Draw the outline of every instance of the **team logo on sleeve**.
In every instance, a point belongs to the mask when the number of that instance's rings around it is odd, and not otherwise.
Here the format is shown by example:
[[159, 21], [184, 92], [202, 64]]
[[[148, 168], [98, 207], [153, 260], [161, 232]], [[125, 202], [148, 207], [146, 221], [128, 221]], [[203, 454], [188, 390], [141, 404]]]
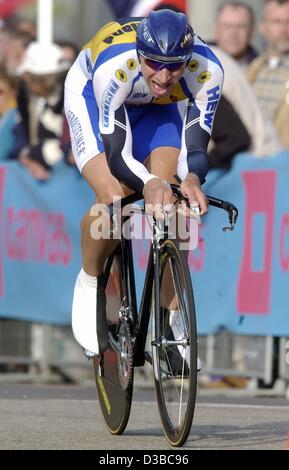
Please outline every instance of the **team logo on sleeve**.
[[207, 71], [203, 71], [203, 73], [202, 71], [198, 77], [198, 81], [199, 83], [203, 83], [207, 82], [211, 79], [212, 75], [211, 72]]
[[103, 127], [108, 128], [109, 128], [110, 122], [110, 111], [111, 103], [115, 95], [120, 87], [114, 80], [111, 80], [108, 85], [103, 95], [101, 105], [101, 109], [102, 123]]
[[123, 82], [127, 82], [127, 75], [124, 70], [120, 69], [118, 69], [115, 74], [117, 79]]
[[199, 66], [199, 62], [197, 60], [193, 60], [189, 63], [188, 68], [188, 70], [191, 72], [196, 72], [198, 70]]
[[135, 66], [137, 65], [135, 60], [133, 59], [129, 59], [127, 62], [127, 66], [129, 70], [133, 70], [137, 67]]

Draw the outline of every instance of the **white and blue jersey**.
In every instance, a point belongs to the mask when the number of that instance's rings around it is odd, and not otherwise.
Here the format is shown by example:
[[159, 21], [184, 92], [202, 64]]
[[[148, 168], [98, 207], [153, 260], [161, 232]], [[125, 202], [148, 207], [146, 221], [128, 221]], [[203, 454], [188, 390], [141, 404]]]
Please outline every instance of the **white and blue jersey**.
[[76, 162], [81, 172], [88, 160], [105, 151], [111, 172], [121, 181], [137, 191], [142, 192], [144, 184], [153, 177], [142, 163], [155, 147], [172, 146], [180, 149], [178, 168], [178, 175], [182, 180], [190, 172], [198, 175], [203, 182], [207, 172], [207, 146], [211, 133], [216, 109], [221, 95], [223, 80], [223, 70], [219, 61], [210, 49], [200, 38], [196, 36], [192, 57], [185, 70], [184, 74], [168, 98], [154, 98], [142, 74], [136, 50], [136, 32], [140, 18], [131, 18], [109, 23], [99, 30], [89, 43], [83, 49], [68, 73], [65, 84], [65, 110], [70, 129], [71, 141]]

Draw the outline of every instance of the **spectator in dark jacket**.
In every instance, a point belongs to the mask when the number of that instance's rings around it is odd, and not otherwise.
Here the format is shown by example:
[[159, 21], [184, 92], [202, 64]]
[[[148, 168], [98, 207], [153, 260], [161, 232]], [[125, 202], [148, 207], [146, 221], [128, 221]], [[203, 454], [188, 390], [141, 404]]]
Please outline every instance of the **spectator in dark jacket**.
[[231, 165], [234, 156], [240, 152], [249, 150], [251, 143], [251, 138], [246, 128], [238, 114], [228, 100], [223, 96], [222, 96], [217, 109], [208, 153], [210, 169], [215, 168], [229, 169]]
[[25, 129], [19, 127], [16, 140], [18, 145], [17, 157], [36, 179], [48, 179], [54, 165], [64, 157], [61, 147], [61, 140], [63, 129], [63, 85], [64, 73], [70, 65], [64, 58], [61, 48], [54, 44], [46, 45], [34, 42], [28, 46], [24, 60], [18, 71], [23, 79], [26, 85], [19, 97], [19, 109], [22, 116], [22, 123]]

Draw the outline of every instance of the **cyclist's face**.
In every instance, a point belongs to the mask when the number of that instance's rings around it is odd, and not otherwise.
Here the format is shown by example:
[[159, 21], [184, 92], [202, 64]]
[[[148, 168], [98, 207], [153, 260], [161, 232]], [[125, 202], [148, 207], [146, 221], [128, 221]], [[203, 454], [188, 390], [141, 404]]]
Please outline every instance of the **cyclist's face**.
[[181, 67], [174, 71], [170, 71], [166, 68], [162, 68], [161, 70], [157, 71], [152, 68], [148, 65], [143, 57], [140, 57], [141, 68], [143, 76], [146, 81], [153, 96], [157, 98], [165, 97], [170, 95], [175, 85], [177, 84], [184, 73], [186, 66], [186, 64], [181, 65]]

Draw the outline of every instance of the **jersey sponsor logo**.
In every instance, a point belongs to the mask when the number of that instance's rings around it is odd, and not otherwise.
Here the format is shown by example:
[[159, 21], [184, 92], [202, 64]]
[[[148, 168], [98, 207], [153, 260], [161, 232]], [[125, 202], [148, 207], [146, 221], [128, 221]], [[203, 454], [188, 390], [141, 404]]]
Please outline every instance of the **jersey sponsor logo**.
[[112, 100], [119, 88], [119, 85], [113, 80], [111, 80], [103, 95], [101, 106], [102, 112], [102, 123], [103, 127], [107, 128], [109, 127], [110, 107]]
[[200, 64], [199, 63], [197, 60], [193, 60], [189, 63], [188, 68], [188, 70], [191, 72], [196, 72], [198, 69]]
[[132, 97], [132, 98], [141, 99], [146, 97], [147, 96], [149, 95], [146, 93], [136, 92], [138, 93], [135, 93]]
[[134, 22], [136, 23], [130, 23], [125, 25], [121, 28], [114, 32], [109, 36], [102, 41], [107, 44], [112, 44], [115, 38], [122, 35], [126, 33], [135, 32], [137, 31], [137, 29], [139, 22]]
[[208, 99], [208, 100], [204, 122], [206, 126], [212, 129], [214, 116], [220, 97], [220, 88], [221, 87], [217, 86], [207, 91]]
[[127, 82], [127, 75], [125, 71], [121, 69], [118, 69], [115, 74], [117, 79], [123, 82]]
[[127, 66], [129, 70], [133, 70], [135, 69], [137, 65], [135, 60], [133, 59], [129, 59], [127, 62]]
[[80, 122], [78, 118], [72, 111], [68, 111], [67, 115], [67, 119], [69, 123], [70, 127], [71, 134], [73, 141], [74, 147], [77, 153], [77, 157], [80, 157], [83, 152], [85, 152], [85, 146], [82, 128]]
[[203, 73], [202, 71], [198, 77], [198, 83], [204, 83], [210, 80], [212, 76], [211, 72], [207, 71], [203, 71]]

